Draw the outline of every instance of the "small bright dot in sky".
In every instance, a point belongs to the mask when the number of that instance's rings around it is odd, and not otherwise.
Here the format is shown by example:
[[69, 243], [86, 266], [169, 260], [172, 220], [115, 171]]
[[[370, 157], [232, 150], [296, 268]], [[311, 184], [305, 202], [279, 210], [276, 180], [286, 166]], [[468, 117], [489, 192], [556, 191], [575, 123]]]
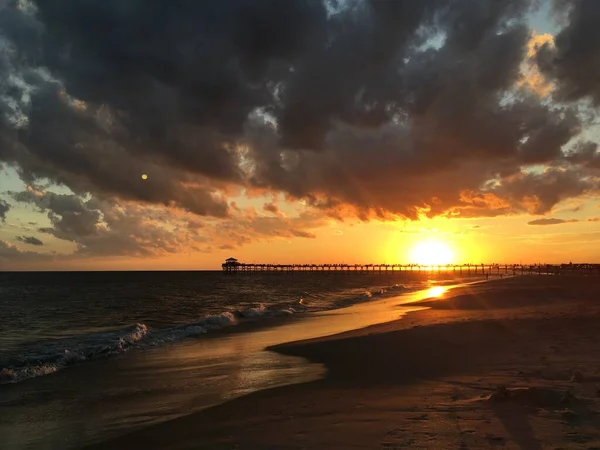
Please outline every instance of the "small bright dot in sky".
[[144, 181], [145, 180], [148, 178], [148, 175], [146, 174], [142, 174], [141, 177]]

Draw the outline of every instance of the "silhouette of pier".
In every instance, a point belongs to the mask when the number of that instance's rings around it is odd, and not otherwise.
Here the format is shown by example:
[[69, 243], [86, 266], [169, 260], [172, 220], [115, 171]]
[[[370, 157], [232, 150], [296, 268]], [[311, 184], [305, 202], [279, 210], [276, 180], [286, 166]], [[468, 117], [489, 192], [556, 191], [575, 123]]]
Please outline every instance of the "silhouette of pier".
[[446, 274], [460, 277], [478, 276], [522, 275], [529, 274], [549, 275], [570, 274], [600, 275], [600, 264], [534, 264], [530, 265], [518, 264], [456, 264], [434, 265], [410, 264], [346, 264], [342, 263], [332, 264], [279, 264], [257, 263], [243, 263], [234, 258], [229, 258], [222, 265], [222, 270], [227, 273], [363, 273], [386, 274]]

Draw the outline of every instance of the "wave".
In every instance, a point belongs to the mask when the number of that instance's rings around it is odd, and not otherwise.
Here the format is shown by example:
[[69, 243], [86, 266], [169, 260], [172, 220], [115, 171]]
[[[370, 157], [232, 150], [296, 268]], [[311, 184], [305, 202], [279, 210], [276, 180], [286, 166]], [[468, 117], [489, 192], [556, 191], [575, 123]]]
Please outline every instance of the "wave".
[[116, 331], [96, 333], [59, 340], [47, 341], [39, 346], [31, 348], [4, 364], [0, 365], [0, 384], [13, 383], [40, 376], [51, 374], [72, 365], [93, 359], [123, 353], [134, 347], [154, 346], [169, 342], [173, 342], [219, 330], [244, 322], [255, 321], [262, 318], [292, 315], [305, 310], [301, 300], [294, 305], [288, 305], [278, 309], [269, 308], [262, 304], [256, 304], [244, 309], [224, 312], [214, 315], [208, 315], [194, 322], [169, 327], [150, 330], [147, 325], [140, 323]]
[[84, 336], [52, 341], [36, 347], [30, 348], [27, 352], [12, 359], [6, 366], [0, 370], [0, 384], [11, 382], [17, 382], [26, 379], [53, 373], [66, 367], [104, 355], [118, 354], [128, 350], [149, 335], [149, 328], [144, 324], [136, 324], [136, 325], [115, 331], [89, 334]]
[[352, 296], [347, 296], [340, 298], [333, 302], [332, 307], [324, 309], [338, 309], [348, 307], [358, 303], [361, 303], [388, 297], [393, 297], [405, 293], [414, 291], [428, 287], [427, 282], [417, 282], [410, 285], [396, 284], [389, 286], [366, 289], [360, 294]]
[[0, 384], [20, 382], [27, 379], [54, 373], [72, 365], [98, 358], [122, 353], [136, 347], [155, 346], [170, 342], [174, 342], [227, 328], [238, 324], [262, 320], [280, 318], [310, 311], [319, 311], [347, 307], [351, 305], [426, 287], [419, 284], [409, 286], [396, 284], [391, 286], [365, 290], [361, 293], [348, 293], [335, 300], [324, 305], [320, 302], [302, 298], [294, 302], [267, 306], [261, 303], [252, 304], [242, 309], [225, 311], [217, 314], [204, 316], [196, 321], [165, 328], [150, 329], [146, 324], [138, 323], [119, 330], [87, 334], [64, 339], [46, 341], [5, 362], [0, 362]]

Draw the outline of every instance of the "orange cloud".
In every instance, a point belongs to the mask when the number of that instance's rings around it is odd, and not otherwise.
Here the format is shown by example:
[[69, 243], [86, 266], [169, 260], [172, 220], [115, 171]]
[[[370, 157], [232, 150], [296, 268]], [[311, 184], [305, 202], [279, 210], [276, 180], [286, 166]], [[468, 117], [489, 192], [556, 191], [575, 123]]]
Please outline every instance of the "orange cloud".
[[521, 72], [521, 79], [518, 83], [519, 87], [524, 87], [529, 89], [535, 93], [540, 97], [547, 97], [554, 89], [554, 84], [548, 81], [545, 76], [541, 73], [535, 59], [537, 53], [544, 45], [548, 45], [554, 48], [554, 37], [550, 34], [539, 34], [534, 30], [527, 44], [527, 58], [523, 64]]

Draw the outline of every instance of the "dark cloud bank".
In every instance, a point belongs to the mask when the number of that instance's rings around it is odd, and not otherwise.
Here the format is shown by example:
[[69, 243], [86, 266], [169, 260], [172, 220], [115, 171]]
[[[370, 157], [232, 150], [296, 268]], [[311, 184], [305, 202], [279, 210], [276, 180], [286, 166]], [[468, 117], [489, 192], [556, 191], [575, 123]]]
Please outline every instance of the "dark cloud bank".
[[[540, 98], [523, 84], [522, 68], [531, 36], [525, 17], [540, 2], [523, 0], [398, 0], [394, 1], [246, 0], [213, 1], [177, 0], [0, 0], [0, 160], [17, 168], [22, 179], [33, 186], [42, 179], [67, 186], [76, 194], [67, 199], [22, 192], [16, 198], [48, 211], [53, 228], [44, 231], [64, 240], [96, 235], [98, 222], [106, 224], [101, 208], [83, 201], [132, 201], [180, 208], [201, 216], [223, 218], [237, 214], [226, 199], [233, 188], [284, 193], [290, 199], [299, 199], [333, 217], [353, 215], [363, 219], [447, 214], [463, 217], [492, 216], [523, 212], [546, 214], [561, 200], [598, 192], [598, 146], [577, 136], [594, 119], [600, 100], [600, 26], [600, 3], [594, 0], [555, 1], [553, 13], [565, 23], [554, 45], [543, 45], [533, 58], [543, 76], [557, 87], [551, 98]], [[314, 237], [311, 232], [290, 228], [290, 236]], [[277, 206], [268, 204], [263, 209], [277, 215]], [[0, 221], [9, 206], [0, 202]], [[546, 170], [527, 170], [542, 165]]]

